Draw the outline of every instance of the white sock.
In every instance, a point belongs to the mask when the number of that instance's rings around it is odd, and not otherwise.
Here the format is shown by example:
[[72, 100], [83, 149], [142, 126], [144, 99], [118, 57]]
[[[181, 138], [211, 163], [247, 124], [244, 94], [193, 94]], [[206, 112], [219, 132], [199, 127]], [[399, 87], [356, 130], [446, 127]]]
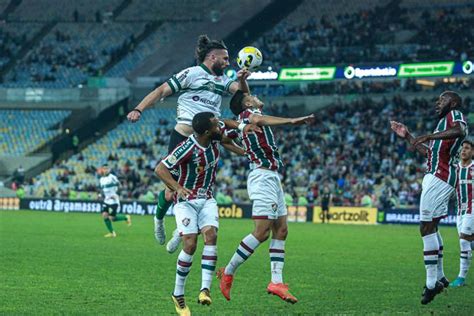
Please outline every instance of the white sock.
[[229, 275], [233, 275], [238, 267], [244, 262], [252, 255], [254, 251], [260, 244], [260, 243], [251, 233], [243, 239], [225, 269], [225, 274]]
[[184, 295], [184, 291], [186, 280], [187, 277], [191, 268], [193, 256], [188, 254], [182, 250], [181, 251], [178, 257], [177, 264], [175, 287], [173, 294], [175, 296], [179, 296]]
[[284, 266], [285, 248], [285, 240], [280, 240], [272, 239], [270, 243], [269, 251], [270, 257], [271, 271], [271, 275], [272, 283], [283, 283], [282, 271]]
[[216, 265], [217, 257], [217, 245], [204, 245], [202, 256], [201, 266], [202, 270], [202, 282], [201, 289], [208, 289], [210, 290], [213, 277]]
[[459, 277], [464, 278], [466, 278], [472, 258], [472, 256], [471, 243], [468, 241], [464, 239], [460, 239], [460, 246], [461, 250], [460, 259], [460, 268]]
[[445, 277], [443, 266], [443, 248], [444, 248], [442, 236], [438, 230], [437, 235], [439, 247], [438, 257], [437, 272], [437, 280], [439, 280]]
[[434, 233], [429, 235], [422, 237], [424, 246], [423, 248], [425, 268], [426, 270], [426, 287], [429, 289], [434, 289], [437, 279], [437, 272], [438, 256], [439, 246], [438, 242], [437, 233]]

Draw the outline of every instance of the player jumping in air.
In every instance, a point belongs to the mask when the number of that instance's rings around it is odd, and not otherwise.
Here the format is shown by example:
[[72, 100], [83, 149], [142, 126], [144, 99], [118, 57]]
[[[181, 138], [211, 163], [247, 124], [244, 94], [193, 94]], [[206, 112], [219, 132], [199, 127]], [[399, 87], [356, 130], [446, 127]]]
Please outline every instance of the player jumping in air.
[[[172, 296], [178, 315], [190, 315], [189, 309], [185, 302], [184, 291], [186, 279], [193, 262], [193, 256], [196, 250], [198, 233], [203, 236], [204, 244], [201, 263], [202, 273], [202, 281], [200, 293], [198, 299], [198, 303], [209, 306], [212, 302], [210, 294], [211, 283], [215, 269], [217, 258], [217, 246], [218, 212], [217, 203], [213, 196], [212, 188], [214, 184], [219, 157], [219, 144], [223, 138], [218, 119], [210, 112], [202, 112], [195, 115], [192, 121], [194, 134], [182, 142], [166, 157], [160, 162], [155, 171], [159, 178], [174, 192], [176, 223], [183, 240], [183, 248], [178, 256], [175, 287]], [[170, 173], [175, 170], [179, 171], [179, 176], [176, 181]], [[244, 151], [240, 148], [240, 153], [244, 156]]]
[[120, 183], [116, 176], [111, 173], [108, 165], [102, 165], [101, 170], [100, 187], [102, 191], [104, 196], [104, 200], [102, 206], [102, 216], [109, 233], [104, 236], [108, 238], [112, 237], [113, 238], [117, 236], [112, 226], [112, 222], [119, 221], [127, 221], [128, 226], [131, 226], [131, 215], [125, 215], [117, 214], [118, 209], [120, 205], [119, 197], [117, 193]]
[[[200, 35], [196, 49], [196, 58], [199, 65], [182, 70], [146, 96], [127, 116], [128, 120], [135, 122], [139, 120], [144, 110], [152, 106], [155, 102], [173, 94], [182, 92], [178, 99], [177, 116], [177, 123], [171, 134], [169, 142], [168, 153], [172, 151], [177, 145], [193, 133], [191, 122], [194, 116], [198, 113], [209, 111], [220, 117], [222, 97], [225, 93], [235, 93], [238, 89], [249, 92], [246, 80], [251, 73], [246, 70], [240, 70], [237, 74], [238, 81], [233, 81], [224, 75], [224, 71], [229, 65], [229, 57], [227, 48], [222, 41], [211, 40], [205, 35]], [[164, 244], [166, 239], [164, 224], [164, 217], [172, 202], [173, 193], [168, 188], [159, 193], [155, 221], [155, 237], [160, 244]], [[179, 244], [179, 236], [175, 236], [169, 244], [171, 248], [167, 246], [168, 252], [173, 252]], [[226, 127], [238, 129], [239, 125], [236, 121], [224, 120]], [[246, 131], [257, 130], [253, 125], [246, 126], [240, 125], [240, 128]]]
[[465, 285], [465, 281], [472, 259], [472, 251], [474, 248], [474, 218], [473, 214], [474, 200], [474, 164], [472, 160], [474, 153], [474, 142], [471, 140], [466, 140], [462, 143], [461, 156], [460, 154], [461, 160], [457, 167], [456, 201], [457, 217], [457, 228], [460, 240], [460, 247], [461, 251], [460, 256], [460, 270], [458, 276], [450, 285], [452, 287], [459, 287]]
[[238, 267], [250, 257], [259, 245], [268, 239], [271, 230], [272, 236], [269, 249], [271, 268], [271, 281], [267, 288], [268, 293], [273, 294], [290, 303], [296, 303], [297, 299], [290, 293], [287, 285], [283, 283], [282, 275], [285, 257], [285, 241], [287, 237], [287, 211], [278, 171], [283, 165], [275, 141], [273, 133], [270, 126], [285, 125], [289, 124], [298, 125], [313, 122], [314, 115], [296, 118], [284, 118], [262, 115], [263, 103], [256, 97], [242, 91], [237, 91], [231, 101], [231, 111], [238, 116], [241, 122], [255, 124], [262, 127], [263, 132], [253, 134], [239, 133], [239, 138], [244, 148], [252, 170], [248, 176], [247, 187], [249, 196], [253, 203], [252, 216], [255, 223], [254, 231], [243, 239], [226, 267], [218, 270], [221, 291], [227, 300], [230, 300], [230, 293], [233, 281], [233, 277]]
[[[391, 128], [398, 136], [404, 139], [421, 153], [427, 156], [427, 171], [423, 179], [420, 203], [420, 231], [423, 242], [423, 251], [426, 274], [426, 284], [423, 291], [421, 303], [428, 304], [432, 299], [450, 285], [444, 274], [443, 265], [443, 240], [438, 229], [439, 221], [447, 215], [449, 198], [453, 194], [456, 181], [456, 165], [458, 158], [458, 153], [462, 142], [467, 133], [467, 125], [463, 115], [459, 110], [462, 104], [461, 98], [456, 92], [446, 91], [440, 95], [435, 105], [435, 110], [439, 120], [434, 133], [414, 138], [405, 125], [391, 120]], [[429, 146], [424, 145], [428, 142]]]

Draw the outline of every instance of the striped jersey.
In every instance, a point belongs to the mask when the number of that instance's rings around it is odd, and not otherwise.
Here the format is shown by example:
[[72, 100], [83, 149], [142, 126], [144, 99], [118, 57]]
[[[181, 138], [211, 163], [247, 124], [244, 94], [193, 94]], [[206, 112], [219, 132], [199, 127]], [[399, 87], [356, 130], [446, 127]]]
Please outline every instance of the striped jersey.
[[[193, 134], [181, 143], [167, 156], [161, 162], [171, 171], [177, 170], [179, 174], [177, 182], [182, 186], [192, 191], [192, 193], [188, 198], [188, 200], [201, 198], [208, 199], [213, 197], [213, 187], [216, 177], [216, 171], [220, 155], [219, 148], [219, 141], [211, 141], [210, 145], [206, 148], [202, 147]], [[178, 200], [175, 194], [175, 202], [180, 202], [183, 200]]]
[[[454, 187], [456, 180], [456, 165], [459, 160], [459, 153], [462, 141], [465, 139], [461, 136], [460, 138], [444, 140], [433, 140], [430, 142], [427, 163], [427, 173], [430, 173]], [[467, 125], [463, 115], [460, 111], [454, 110], [449, 112], [446, 116], [439, 121], [434, 133], [442, 132], [454, 127], [455, 123], [459, 122], [466, 127]]]
[[474, 203], [473, 188], [474, 190], [474, 162], [470, 162], [472, 163], [464, 168], [459, 162], [456, 169], [457, 173], [456, 192], [456, 207], [457, 215], [460, 216], [466, 214], [472, 214]]
[[110, 173], [106, 176], [101, 177], [99, 181], [100, 185], [100, 187], [104, 195], [104, 203], [107, 204], [119, 204], [119, 197], [117, 193], [120, 182], [116, 176]]
[[[273, 133], [269, 126], [261, 126], [262, 133], [247, 133], [239, 132], [239, 138], [245, 151], [247, 157], [250, 162], [250, 169], [263, 168], [278, 171], [283, 165], [275, 141]], [[262, 115], [261, 111], [257, 109], [248, 109], [239, 114], [239, 122], [250, 123], [250, 116], [254, 114], [258, 115]]]
[[229, 92], [229, 87], [233, 81], [226, 76], [214, 76], [211, 72], [203, 63], [202, 65], [187, 68], [172, 76], [167, 82], [173, 93], [184, 92], [178, 97], [177, 118], [177, 123], [191, 125], [195, 114], [203, 112], [212, 112], [216, 117], [220, 117], [221, 110], [222, 96], [225, 92]]

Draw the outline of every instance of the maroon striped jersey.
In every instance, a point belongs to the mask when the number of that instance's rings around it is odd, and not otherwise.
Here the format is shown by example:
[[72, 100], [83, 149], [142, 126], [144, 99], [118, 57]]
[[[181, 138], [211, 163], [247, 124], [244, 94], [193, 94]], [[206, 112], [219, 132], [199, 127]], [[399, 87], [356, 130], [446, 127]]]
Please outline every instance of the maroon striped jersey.
[[467, 166], [462, 166], [460, 162], [456, 167], [457, 178], [456, 185], [456, 207], [457, 215], [460, 216], [466, 214], [472, 214], [474, 199], [473, 195], [474, 177], [474, 163], [472, 162]]
[[[283, 165], [280, 155], [277, 148], [272, 130], [269, 126], [261, 126], [262, 132], [260, 133], [247, 133], [239, 132], [239, 138], [245, 151], [250, 164], [251, 169], [264, 168], [271, 170], [279, 170]], [[257, 109], [247, 109], [239, 114], [239, 121], [246, 123], [250, 123], [250, 115], [262, 115], [261, 111]]]
[[[219, 141], [211, 141], [210, 145], [206, 148], [202, 147], [193, 134], [177, 146], [172, 152], [161, 161], [170, 171], [177, 170], [179, 175], [177, 182], [183, 187], [192, 191], [192, 195], [188, 196], [188, 200], [201, 198], [208, 199], [213, 197], [213, 188], [215, 181], [217, 167], [220, 155], [219, 148]], [[183, 201], [182, 199], [178, 199], [175, 193], [175, 203]]]
[[[427, 173], [430, 173], [454, 187], [456, 180], [456, 165], [459, 160], [459, 153], [462, 141], [464, 140], [464, 137], [460, 137], [455, 139], [439, 140], [433, 140], [430, 142], [427, 161]], [[443, 118], [439, 121], [434, 133], [442, 132], [454, 127], [455, 123], [459, 122], [466, 127], [467, 125], [463, 115], [460, 111], [452, 110]]]

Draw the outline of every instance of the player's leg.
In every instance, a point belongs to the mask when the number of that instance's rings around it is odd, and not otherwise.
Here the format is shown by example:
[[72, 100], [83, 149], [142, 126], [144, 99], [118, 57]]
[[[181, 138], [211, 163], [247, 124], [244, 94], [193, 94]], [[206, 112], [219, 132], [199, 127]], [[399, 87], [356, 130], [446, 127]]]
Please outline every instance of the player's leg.
[[269, 248], [271, 275], [271, 281], [267, 287], [267, 293], [275, 295], [288, 302], [293, 304], [299, 301], [289, 291], [288, 285], [283, 283], [283, 270], [285, 259], [285, 244], [288, 233], [287, 211], [284, 199], [284, 195], [279, 178], [277, 183], [274, 184], [280, 192], [278, 196], [278, 217], [272, 224], [272, 237]]
[[458, 230], [460, 237], [460, 270], [458, 276], [449, 286], [456, 287], [463, 286], [472, 261], [472, 243], [474, 239], [474, 234], [471, 233], [474, 231], [474, 219], [472, 215], [466, 215], [458, 217], [457, 222]]
[[198, 226], [200, 227], [200, 231], [204, 241], [204, 244], [201, 263], [202, 273], [202, 280], [201, 287], [198, 299], [198, 303], [205, 305], [210, 305], [212, 301], [210, 294], [212, 280], [215, 272], [217, 259], [217, 233], [219, 225], [218, 220], [218, 209], [216, 200], [212, 198], [211, 199], [201, 200], [203, 204], [198, 217]]
[[230, 292], [232, 285], [234, 275], [239, 266], [249, 259], [249, 258], [254, 252], [257, 247], [263, 242], [268, 239], [271, 230], [272, 220], [268, 219], [254, 219], [255, 227], [254, 231], [250, 234], [243, 238], [229, 262], [225, 268], [220, 268], [217, 275], [220, 280], [220, 288], [222, 293], [227, 300], [230, 300]]
[[107, 211], [103, 211], [101, 214], [103, 218], [105, 226], [108, 228], [106, 229], [110, 232], [107, 234], [103, 236], [109, 238], [112, 237], [116, 237], [116, 235], [113, 228], [112, 222], [109, 217], [109, 213]]
[[[162, 245], [164, 244], [166, 239], [166, 235], [164, 225], [164, 218], [169, 208], [173, 203], [173, 192], [167, 188], [159, 193], [158, 198], [155, 218], [154, 219], [155, 229], [154, 231], [156, 240]], [[181, 142], [186, 139], [186, 136], [182, 135], [174, 129], [171, 133], [168, 148], [168, 153], [172, 152], [176, 147]]]
[[436, 295], [443, 291], [445, 284], [438, 282], [438, 273], [440, 273], [438, 269], [440, 246], [441, 237], [437, 230], [438, 224], [440, 219], [447, 214], [447, 209], [449, 198], [452, 194], [453, 188], [443, 181], [428, 173], [423, 179], [420, 206], [420, 231], [423, 242], [423, 251], [426, 274], [426, 282], [422, 296], [421, 304], [427, 304], [433, 300]]
[[449, 287], [449, 282], [445, 276], [444, 272], [443, 261], [443, 254], [444, 246], [443, 239], [439, 230], [439, 222], [442, 218], [437, 218], [436, 220], [435, 218], [436, 226], [436, 232], [438, 241], [439, 249], [438, 253], [437, 274], [437, 280], [442, 283], [445, 288]]
[[327, 214], [327, 210], [323, 208], [322, 211], [322, 223], [324, 224], [326, 222]]
[[193, 256], [196, 250], [198, 227], [197, 214], [190, 201], [188, 202], [177, 203], [175, 207], [176, 221], [178, 229], [183, 238], [183, 248], [178, 256], [176, 274], [175, 285], [172, 297], [176, 310], [178, 314], [188, 314], [190, 313], [185, 301], [185, 283], [193, 262]]

